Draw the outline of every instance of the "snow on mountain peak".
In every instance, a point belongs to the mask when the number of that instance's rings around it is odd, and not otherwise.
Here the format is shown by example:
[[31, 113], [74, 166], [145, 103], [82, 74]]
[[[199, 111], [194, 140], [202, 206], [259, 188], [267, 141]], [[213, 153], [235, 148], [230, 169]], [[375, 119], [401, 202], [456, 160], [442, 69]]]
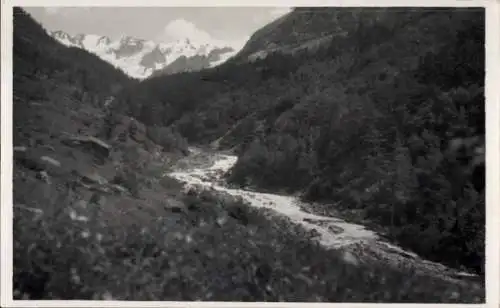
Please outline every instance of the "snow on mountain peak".
[[[193, 24], [182, 19], [171, 21], [165, 28], [161, 40], [166, 43], [160, 43], [123, 35], [116, 39], [94, 34], [83, 34], [71, 35], [63, 31], [53, 31], [47, 33], [66, 46], [82, 48], [96, 55], [120, 69], [133, 78], [142, 79], [147, 78], [157, 71], [166, 71], [172, 73], [176, 72], [196, 70], [221, 64], [240, 50], [243, 44], [212, 39], [209, 34], [199, 29]], [[185, 64], [180, 66], [177, 59], [186, 57]], [[175, 63], [175, 69], [169, 69], [168, 65]], [[189, 65], [191, 57], [196, 64]], [[204, 63], [200, 66], [200, 56]]]

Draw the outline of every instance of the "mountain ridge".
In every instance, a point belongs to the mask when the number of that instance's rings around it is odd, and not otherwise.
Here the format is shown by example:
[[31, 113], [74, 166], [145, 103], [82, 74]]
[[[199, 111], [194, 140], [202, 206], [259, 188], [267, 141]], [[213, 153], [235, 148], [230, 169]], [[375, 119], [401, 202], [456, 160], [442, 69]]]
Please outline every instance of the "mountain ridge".
[[[66, 46], [80, 48], [97, 55], [102, 59], [120, 69], [130, 76], [137, 79], [145, 79], [151, 76], [198, 70], [218, 65], [236, 54], [242, 46], [243, 41], [226, 42], [218, 40], [204, 40], [198, 41], [188, 38], [179, 38], [168, 43], [152, 41], [125, 35], [113, 39], [108, 36], [95, 34], [77, 34], [73, 35], [61, 30], [47, 31], [47, 33]], [[177, 61], [182, 58], [182, 65]]]

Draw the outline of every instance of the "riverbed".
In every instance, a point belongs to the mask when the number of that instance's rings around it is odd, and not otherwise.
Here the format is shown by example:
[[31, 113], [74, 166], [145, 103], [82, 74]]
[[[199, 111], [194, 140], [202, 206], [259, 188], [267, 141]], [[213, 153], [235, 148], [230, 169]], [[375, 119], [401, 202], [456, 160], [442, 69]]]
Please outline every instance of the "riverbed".
[[[274, 211], [279, 215], [284, 215], [307, 230], [313, 230], [317, 235], [316, 240], [327, 249], [337, 249], [342, 251], [346, 262], [355, 264], [367, 261], [371, 262], [375, 261], [382, 262], [388, 266], [404, 267], [411, 267], [417, 272], [437, 276], [450, 281], [459, 282], [466, 278], [474, 277], [475, 275], [451, 269], [441, 264], [425, 260], [414, 253], [403, 249], [386, 241], [375, 232], [362, 225], [348, 222], [340, 218], [318, 215], [303, 211], [303, 205], [296, 197], [276, 194], [259, 192], [236, 188], [231, 188], [226, 185], [223, 179], [224, 174], [237, 162], [237, 156], [225, 154], [218, 154], [210, 153], [210, 159], [206, 159], [204, 164], [198, 164], [191, 168], [184, 167], [180, 170], [165, 174], [184, 183], [186, 188], [197, 186], [203, 189], [209, 189], [227, 193], [234, 196], [239, 196], [250, 205], [257, 208], [266, 208]], [[202, 155], [198, 149], [191, 149], [192, 155]]]

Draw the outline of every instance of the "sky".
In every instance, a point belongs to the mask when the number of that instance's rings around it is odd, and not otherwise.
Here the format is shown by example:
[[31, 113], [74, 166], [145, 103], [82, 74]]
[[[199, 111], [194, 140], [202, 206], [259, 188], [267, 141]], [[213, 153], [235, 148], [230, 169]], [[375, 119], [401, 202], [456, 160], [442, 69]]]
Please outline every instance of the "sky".
[[275, 19], [289, 12], [290, 8], [284, 7], [151, 7], [24, 7], [28, 12], [48, 30], [62, 30], [73, 35], [79, 33], [105, 35], [115, 38], [125, 35], [143, 39], [165, 42], [183, 36], [208, 36], [214, 39], [227, 41], [236, 40], [243, 40], [247, 38], [258, 29]]

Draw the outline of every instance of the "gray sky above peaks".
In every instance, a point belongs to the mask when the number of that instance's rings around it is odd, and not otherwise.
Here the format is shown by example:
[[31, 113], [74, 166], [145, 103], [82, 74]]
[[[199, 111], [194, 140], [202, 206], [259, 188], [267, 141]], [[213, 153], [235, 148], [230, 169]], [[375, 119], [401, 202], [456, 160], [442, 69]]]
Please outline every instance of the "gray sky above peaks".
[[273, 20], [288, 12], [290, 8], [280, 7], [161, 7], [46, 7], [24, 7], [30, 14], [48, 30], [62, 30], [71, 34], [82, 33], [104, 35], [114, 38], [123, 35], [129, 35], [134, 37], [158, 41], [167, 41], [173, 36], [182, 36], [184, 31], [187, 34], [209, 35], [215, 39], [226, 40], [239, 40], [248, 37], [256, 30]]

